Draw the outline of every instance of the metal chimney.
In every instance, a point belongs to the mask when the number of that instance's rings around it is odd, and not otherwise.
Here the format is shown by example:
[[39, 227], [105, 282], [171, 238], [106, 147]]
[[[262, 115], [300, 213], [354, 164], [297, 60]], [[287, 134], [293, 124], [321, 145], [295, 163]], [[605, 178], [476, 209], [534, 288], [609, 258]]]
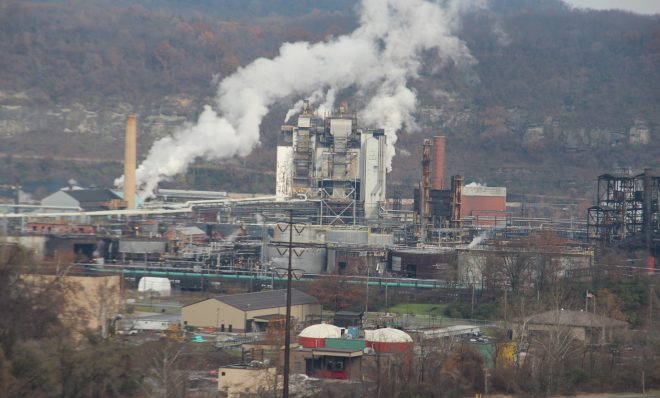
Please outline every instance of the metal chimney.
[[433, 140], [433, 152], [432, 167], [433, 169], [431, 187], [435, 190], [439, 190], [444, 189], [445, 156], [445, 152], [446, 136], [435, 136]]
[[432, 222], [431, 206], [430, 185], [430, 174], [431, 152], [431, 140], [425, 138], [423, 142], [422, 163], [422, 177], [420, 193], [420, 222], [421, 242], [425, 243], [427, 239], [427, 228]]
[[124, 176], [124, 198], [128, 209], [135, 209], [136, 183], [136, 144], [137, 128], [136, 115], [128, 115], [126, 120], [125, 143]]

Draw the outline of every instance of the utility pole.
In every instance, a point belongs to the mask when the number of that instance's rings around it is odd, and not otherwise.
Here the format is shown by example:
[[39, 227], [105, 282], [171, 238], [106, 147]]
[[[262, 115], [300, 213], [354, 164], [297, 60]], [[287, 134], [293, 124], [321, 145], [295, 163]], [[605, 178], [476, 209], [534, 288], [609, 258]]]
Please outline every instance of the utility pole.
[[[289, 218], [288, 222], [280, 222], [288, 226], [284, 228], [278, 226], [279, 231], [283, 233], [289, 228], [289, 236], [288, 242], [284, 241], [272, 241], [271, 244], [277, 247], [286, 247], [288, 251], [288, 264], [286, 270], [286, 279], [287, 283], [286, 288], [286, 307], [284, 355], [283, 382], [283, 397], [288, 398], [289, 394], [290, 353], [291, 333], [291, 301], [292, 277], [299, 279], [302, 274], [302, 270], [292, 269], [292, 261], [294, 244], [293, 241], [293, 230], [295, 227], [293, 220], [293, 211], [296, 210], [292, 208], [286, 210], [289, 214]], [[295, 247], [322, 247], [322, 245], [317, 243], [297, 243]], [[304, 226], [300, 230], [296, 227], [296, 231], [299, 235], [304, 230]], [[276, 268], [272, 271], [278, 273], [278, 277], [284, 276], [277, 272], [278, 268]], [[299, 272], [294, 275], [294, 271]], [[272, 277], [274, 284], [274, 275]]]
[[293, 227], [293, 211], [289, 209], [289, 226], [288, 262], [287, 283], [286, 312], [285, 327], [285, 344], [283, 378], [283, 398], [288, 398], [289, 396], [290, 345], [290, 338], [291, 340], [290, 332], [291, 324], [290, 320], [291, 314], [291, 295], [292, 271], [293, 233], [292, 235]]
[[651, 325], [653, 321], [653, 303], [655, 296], [654, 297], [653, 285], [650, 285], [649, 288], [649, 325]]
[[388, 301], [388, 287], [389, 283], [390, 282], [386, 281], [385, 286], [385, 308], [389, 310]]
[[474, 309], [475, 291], [475, 284], [473, 280], [472, 286], [471, 305], [471, 318], [473, 321], [474, 317]]
[[507, 288], [505, 285], [504, 294], [504, 315], [505, 323], [509, 322], [508, 321], [507, 313], [508, 311], [507, 304]]
[[367, 271], [366, 288], [366, 292], [365, 309], [365, 313], [364, 311], [365, 316], [367, 315], [369, 302], [369, 276], [370, 266], [367, 261]]
[[487, 395], [488, 393], [488, 368], [484, 368], [484, 395]]

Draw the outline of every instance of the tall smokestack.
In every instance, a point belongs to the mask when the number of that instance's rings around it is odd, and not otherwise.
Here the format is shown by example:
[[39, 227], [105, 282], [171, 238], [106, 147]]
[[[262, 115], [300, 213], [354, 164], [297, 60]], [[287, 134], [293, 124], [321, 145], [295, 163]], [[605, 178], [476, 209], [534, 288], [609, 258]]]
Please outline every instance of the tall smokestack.
[[425, 138], [423, 142], [422, 165], [422, 177], [420, 195], [420, 222], [421, 242], [425, 243], [427, 239], [427, 226], [432, 223], [430, 188], [430, 174], [431, 152], [431, 140]]
[[433, 140], [433, 150], [432, 169], [433, 167], [432, 180], [431, 185], [432, 189], [437, 190], [444, 189], [444, 181], [445, 159], [445, 150], [446, 136], [435, 136]]
[[126, 120], [125, 143], [124, 176], [124, 198], [128, 209], [135, 209], [136, 183], [136, 138], [137, 134], [136, 115], [128, 115]]

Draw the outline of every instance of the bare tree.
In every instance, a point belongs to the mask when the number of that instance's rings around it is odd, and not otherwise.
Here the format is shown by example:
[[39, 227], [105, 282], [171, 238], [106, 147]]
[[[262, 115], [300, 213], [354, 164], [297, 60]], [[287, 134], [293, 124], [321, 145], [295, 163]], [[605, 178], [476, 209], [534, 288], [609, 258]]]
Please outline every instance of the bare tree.
[[173, 398], [185, 397], [186, 393], [186, 384], [188, 373], [181, 366], [181, 357], [183, 353], [183, 346], [178, 343], [170, 341], [160, 341], [148, 348], [146, 353], [149, 358], [148, 364], [149, 374], [153, 383], [152, 397]]

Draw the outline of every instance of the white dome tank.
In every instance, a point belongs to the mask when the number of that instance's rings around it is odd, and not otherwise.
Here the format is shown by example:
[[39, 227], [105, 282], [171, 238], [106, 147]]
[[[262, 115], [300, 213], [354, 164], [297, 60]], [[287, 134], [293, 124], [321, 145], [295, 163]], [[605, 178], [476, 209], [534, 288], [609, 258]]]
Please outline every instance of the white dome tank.
[[387, 342], [396, 343], [409, 342], [413, 342], [413, 340], [409, 334], [398, 329], [390, 328], [381, 328], [383, 329], [371, 330], [365, 330], [365, 338], [367, 341], [378, 342]]
[[384, 329], [370, 330], [365, 330], [366, 347], [373, 348], [376, 352], [409, 352], [412, 348], [413, 340], [409, 334], [400, 330], [392, 328], [382, 328]]
[[318, 324], [312, 325], [302, 330], [298, 337], [299, 344], [306, 348], [317, 348], [324, 347], [326, 338], [341, 338], [341, 328], [330, 324], [323, 324]]

